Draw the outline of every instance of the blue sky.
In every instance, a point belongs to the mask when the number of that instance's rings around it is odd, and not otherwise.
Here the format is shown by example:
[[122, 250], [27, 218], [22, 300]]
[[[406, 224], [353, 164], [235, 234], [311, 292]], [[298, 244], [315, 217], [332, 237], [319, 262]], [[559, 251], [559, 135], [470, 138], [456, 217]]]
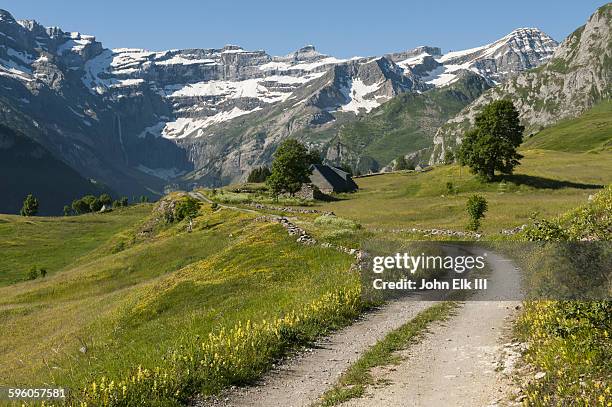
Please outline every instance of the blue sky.
[[527, 0], [501, 1], [465, 0], [447, 1], [425, 0], [367, 0], [302, 0], [200, 1], [192, 0], [156, 1], [116, 0], [94, 1], [73, 0], [47, 1], [2, 0], [0, 7], [8, 10], [18, 19], [34, 19], [47, 26], [56, 25], [67, 31], [77, 31], [94, 35], [107, 47], [133, 47], [157, 50], [176, 48], [217, 48], [227, 44], [236, 44], [248, 49], [264, 49], [274, 55], [284, 55], [306, 44], [314, 44], [319, 51], [341, 57], [378, 55], [389, 52], [408, 49], [421, 45], [441, 46], [444, 51], [475, 47], [496, 40], [517, 27], [538, 27], [560, 41], [585, 21], [604, 1], [580, 0]]

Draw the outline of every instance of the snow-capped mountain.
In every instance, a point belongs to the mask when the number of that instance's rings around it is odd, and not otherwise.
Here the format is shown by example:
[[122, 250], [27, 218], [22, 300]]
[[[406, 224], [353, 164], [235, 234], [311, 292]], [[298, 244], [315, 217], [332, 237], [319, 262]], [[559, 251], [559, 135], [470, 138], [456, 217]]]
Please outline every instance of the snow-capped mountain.
[[521, 73], [510, 78], [500, 85], [486, 92], [443, 126], [439, 128], [434, 138], [434, 150], [430, 163], [444, 161], [446, 151], [454, 149], [461, 142], [464, 132], [473, 125], [476, 115], [488, 104], [495, 100], [507, 98], [513, 101], [528, 132], [535, 132], [562, 119], [576, 117], [597, 103], [612, 98], [612, 70], [609, 65], [612, 58], [612, 31], [610, 23], [612, 19], [612, 3], [599, 8], [589, 19], [585, 25], [577, 29], [560, 44], [547, 62], [538, 69]]
[[441, 56], [425, 53], [398, 63], [402, 65], [408, 65], [412, 67], [417, 64], [421, 64], [429, 57], [433, 57], [438, 64], [422, 78], [426, 83], [436, 86], [445, 86], [455, 81], [459, 72], [463, 70], [468, 70], [476, 73], [490, 80], [495, 84], [499, 83], [511, 76], [539, 65], [551, 57], [558, 45], [556, 41], [538, 29], [530, 28], [520, 28], [493, 43], [475, 48], [459, 51], [450, 52]]
[[106, 49], [94, 36], [44, 27], [32, 20], [17, 21], [7, 12], [0, 9], [0, 115], [7, 123], [36, 140], [82, 174], [108, 184], [124, 194], [139, 191], [160, 192], [165, 183], [189, 173], [192, 181], [213, 184], [238, 179], [253, 166], [268, 162], [277, 143], [285, 137], [301, 134], [306, 142], [322, 146], [332, 135], [322, 135], [336, 124], [353, 120], [404, 92], [425, 92], [429, 89], [449, 85], [465, 70], [478, 74], [492, 84], [548, 60], [557, 43], [537, 29], [520, 29], [491, 44], [465, 51], [442, 54], [439, 48], [427, 47], [376, 57], [337, 58], [317, 52], [313, 46], [306, 46], [286, 56], [272, 56], [261, 50], [251, 51], [231, 45], [218, 49], [194, 49], [159, 51], [135, 49]]

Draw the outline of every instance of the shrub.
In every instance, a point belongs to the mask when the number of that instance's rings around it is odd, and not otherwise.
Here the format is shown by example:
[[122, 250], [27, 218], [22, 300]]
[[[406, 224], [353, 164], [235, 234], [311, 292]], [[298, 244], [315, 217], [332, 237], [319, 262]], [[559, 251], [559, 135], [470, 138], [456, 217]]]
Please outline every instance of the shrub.
[[[526, 301], [517, 325], [522, 338], [530, 344], [525, 356], [527, 362], [546, 374], [541, 380], [529, 382], [526, 389], [527, 405], [607, 405], [605, 400], [610, 400], [612, 392], [609, 379], [612, 375], [612, 348], [609, 343], [612, 330], [612, 301]], [[598, 192], [590, 203], [551, 220], [537, 220], [518, 237], [526, 240], [552, 242], [541, 245], [545, 249], [559, 244], [553, 242], [564, 242], [560, 246], [567, 251], [566, 256], [571, 260], [576, 258], [571, 242], [585, 240], [594, 241], [578, 245], [589, 254], [598, 248], [605, 250], [603, 256], [610, 256], [608, 243], [612, 236], [612, 186], [608, 186], [605, 190]], [[537, 278], [547, 271], [537, 263], [527, 271], [527, 276], [538, 284], [535, 288], [547, 288], [550, 284], [550, 278]], [[602, 275], [598, 287], [605, 291], [610, 289], [609, 274]], [[579, 267], [577, 284], [586, 278], [590, 267]], [[541, 259], [555, 258], [564, 253], [558, 250], [537, 257]], [[563, 271], [553, 264], [555, 274], [565, 278]], [[573, 289], [577, 288], [569, 281]]]
[[105, 193], [103, 195], [102, 193], [98, 199], [101, 204], [102, 205], [111, 205], [112, 201], [112, 199], [110, 195]]
[[449, 150], [445, 152], [445, 156], [444, 163], [447, 165], [453, 164], [455, 160], [455, 155], [453, 151], [451, 150]]
[[477, 231], [480, 227], [480, 221], [483, 217], [488, 208], [487, 202], [485, 198], [479, 195], [472, 195], [467, 202], [466, 209], [470, 218], [470, 220], [467, 226], [468, 230]]
[[408, 164], [408, 163], [403, 155], [400, 155], [396, 160], [396, 162], [394, 168], [397, 171], [403, 170], [407, 170], [409, 165]]
[[21, 216], [33, 216], [37, 214], [39, 206], [39, 203], [37, 199], [31, 194], [30, 194], [23, 200], [23, 205], [20, 212]]
[[176, 204], [174, 212], [174, 216], [176, 220], [180, 221], [187, 218], [193, 218], [197, 216], [200, 206], [200, 202], [196, 199], [190, 196], [187, 196], [181, 200]]
[[28, 272], [27, 277], [28, 280], [34, 280], [38, 277], [39, 273], [37, 266], [32, 266]]
[[103, 205], [101, 201], [97, 198], [94, 198], [94, 199], [90, 201], [89, 207], [91, 212], [97, 212], [101, 210]]

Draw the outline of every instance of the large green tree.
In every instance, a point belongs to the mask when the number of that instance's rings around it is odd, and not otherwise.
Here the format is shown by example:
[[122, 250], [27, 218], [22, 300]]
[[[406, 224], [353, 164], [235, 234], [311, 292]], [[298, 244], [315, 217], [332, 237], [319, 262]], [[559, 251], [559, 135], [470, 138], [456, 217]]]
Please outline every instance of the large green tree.
[[37, 199], [31, 194], [30, 194], [24, 199], [22, 208], [20, 212], [21, 216], [33, 216], [37, 214], [39, 206], [39, 203]]
[[495, 179], [495, 170], [505, 174], [511, 174], [523, 156], [517, 153], [516, 149], [522, 142], [524, 128], [520, 123], [518, 112], [511, 101], [506, 99], [489, 103], [475, 119], [475, 127], [466, 133], [458, 153], [459, 162], [463, 165], [470, 167], [471, 171], [488, 181]]
[[277, 195], [282, 192], [287, 192], [293, 195], [300, 190], [303, 183], [308, 183], [311, 172], [309, 168], [313, 160], [313, 156], [304, 145], [294, 139], [287, 139], [281, 143], [274, 154], [274, 158], [271, 169], [271, 174], [266, 181], [267, 184], [273, 194]]

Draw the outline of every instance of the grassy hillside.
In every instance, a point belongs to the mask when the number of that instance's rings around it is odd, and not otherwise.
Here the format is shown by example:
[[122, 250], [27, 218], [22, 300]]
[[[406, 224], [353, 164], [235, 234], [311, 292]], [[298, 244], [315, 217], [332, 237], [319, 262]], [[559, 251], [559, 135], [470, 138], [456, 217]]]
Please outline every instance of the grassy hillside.
[[92, 260], [93, 250], [105, 244], [115, 235], [123, 230], [129, 229], [151, 211], [150, 205], [138, 205], [127, 208], [116, 209], [112, 212], [103, 214], [90, 214], [72, 217], [23, 217], [16, 215], [0, 215], [0, 252], [3, 258], [0, 262], [0, 286], [23, 280], [32, 266], [44, 267], [50, 275], [64, 270], [83, 256], [87, 255], [87, 260]]
[[[43, 247], [35, 257], [39, 260], [54, 251], [60, 254], [56, 272], [44, 278], [0, 287], [0, 323], [9, 335], [3, 335], [0, 344], [0, 383], [15, 384], [52, 383], [78, 389], [103, 377], [116, 381], [129, 376], [139, 367], [150, 369], [170, 369], [169, 353], [180, 351], [192, 356], [210, 334], [217, 334], [240, 323], [270, 321], [294, 311], [303, 312], [303, 321], [316, 317], [318, 322], [292, 326], [290, 337], [271, 338], [257, 358], [245, 358], [241, 366], [224, 375], [204, 380], [201, 375], [209, 370], [190, 369], [190, 375], [173, 371], [172, 383], [187, 393], [256, 377], [283, 348], [318, 334], [342, 321], [349, 309], [339, 298], [324, 295], [357, 286], [356, 276], [347, 273], [353, 258], [332, 249], [298, 244], [279, 224], [254, 220], [257, 215], [226, 209], [201, 208], [192, 231], [188, 233], [186, 221], [169, 225], [162, 222], [158, 212], [150, 212], [152, 206], [141, 206], [118, 212], [70, 218], [36, 219], [37, 225], [24, 225], [21, 218], [4, 217], [0, 245], [8, 246], [26, 227], [38, 227], [37, 246]], [[95, 222], [99, 222], [97, 245], [83, 239], [83, 231]], [[27, 264], [23, 251], [15, 250], [3, 253], [12, 264]], [[147, 389], [134, 390], [139, 397], [148, 397]], [[78, 248], [71, 260], [66, 252], [73, 247]], [[310, 306], [320, 300], [315, 309]]]
[[431, 146], [432, 138], [436, 131], [440, 126], [481, 94], [488, 87], [483, 79], [475, 75], [467, 74], [458, 81], [445, 88], [431, 90], [422, 94], [408, 93], [401, 94], [369, 113], [362, 116], [356, 121], [345, 124], [338, 131], [338, 135], [330, 142], [331, 146], [339, 142], [358, 155], [370, 157], [377, 161], [381, 167], [387, 164], [401, 154], [407, 154]]
[[523, 149], [543, 149], [570, 152], [584, 152], [592, 150], [599, 150], [612, 147], [612, 101], [606, 101], [596, 106], [578, 118], [561, 121], [560, 123], [545, 129], [527, 139], [523, 145]]
[[[596, 153], [569, 153], [541, 150], [522, 151], [525, 157], [514, 175], [500, 182], [483, 184], [465, 168], [454, 165], [436, 167], [430, 171], [421, 173], [410, 172], [389, 174], [355, 179], [359, 187], [358, 193], [345, 195], [338, 201], [320, 204], [323, 209], [334, 211], [337, 215], [353, 219], [371, 227], [392, 228], [447, 228], [459, 230], [464, 229], [468, 219], [465, 210], [466, 198], [475, 192], [483, 195], [489, 202], [489, 210], [483, 223], [484, 232], [497, 233], [500, 229], [513, 227], [526, 223], [531, 215], [536, 212], [543, 216], [552, 216], [581, 204], [602, 185], [612, 184], [612, 152], [607, 151]], [[453, 186], [453, 193], [448, 192], [446, 185], [449, 181]]]

